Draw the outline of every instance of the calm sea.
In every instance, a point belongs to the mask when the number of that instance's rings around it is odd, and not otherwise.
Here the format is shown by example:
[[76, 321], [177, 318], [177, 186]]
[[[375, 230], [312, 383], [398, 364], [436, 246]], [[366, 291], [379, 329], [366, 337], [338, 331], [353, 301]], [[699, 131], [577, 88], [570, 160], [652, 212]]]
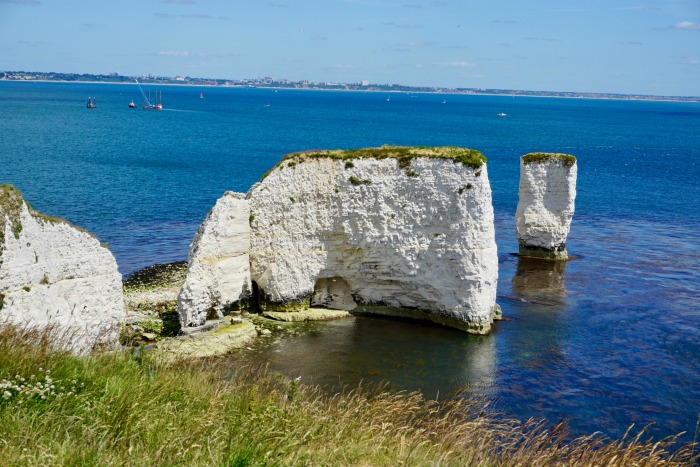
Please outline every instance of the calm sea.
[[[487, 156], [496, 218], [500, 265], [499, 300], [506, 318], [490, 336], [477, 337], [438, 327], [377, 318], [360, 318], [313, 325], [312, 332], [278, 342], [255, 355], [275, 369], [327, 387], [388, 379], [398, 389], [420, 389], [430, 398], [461, 386], [490, 398], [495, 409], [517, 418], [544, 417], [551, 421], [568, 420], [576, 435], [599, 430], [618, 437], [634, 422], [637, 426], [655, 422], [652, 432], [659, 437], [688, 429], [691, 440], [700, 409], [700, 103], [615, 101], [513, 97], [404, 94], [372, 93], [178, 87], [161, 87], [165, 110], [158, 112], [127, 108], [128, 102], [142, 100], [136, 85], [116, 85], [0, 82], [0, 182], [16, 185], [35, 209], [66, 219], [95, 233], [114, 253], [124, 275], [151, 264], [185, 259], [194, 232], [218, 197], [226, 190], [245, 191], [287, 152], [318, 148], [352, 148], [383, 145], [455, 145], [478, 149]], [[562, 265], [518, 260], [514, 225], [520, 156], [531, 151], [567, 152], [579, 158], [578, 197], [567, 250], [579, 258]], [[96, 97], [97, 109], [85, 109], [88, 96]]]

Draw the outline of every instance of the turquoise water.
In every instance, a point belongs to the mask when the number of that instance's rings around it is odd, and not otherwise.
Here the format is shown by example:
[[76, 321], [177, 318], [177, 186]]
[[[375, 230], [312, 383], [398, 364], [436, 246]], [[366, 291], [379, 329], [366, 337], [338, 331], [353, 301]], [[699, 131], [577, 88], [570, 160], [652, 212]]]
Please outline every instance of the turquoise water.
[[[183, 260], [195, 230], [217, 198], [226, 190], [245, 191], [287, 152], [315, 148], [351, 148], [386, 144], [467, 146], [487, 155], [495, 209], [500, 269], [498, 297], [506, 318], [489, 337], [473, 337], [449, 329], [378, 318], [359, 318], [317, 325], [313, 333], [279, 342], [256, 355], [275, 369], [327, 387], [387, 379], [400, 389], [421, 389], [429, 398], [465, 386], [492, 399], [495, 409], [520, 418], [545, 416], [550, 421], [568, 420], [575, 433], [603, 432], [620, 436], [632, 422], [640, 426], [654, 421], [655, 436], [695, 429], [700, 405], [700, 103], [612, 101], [483, 96], [458, 96], [394, 94], [388, 103], [385, 94], [253, 89], [162, 87], [165, 111], [153, 112], [127, 108], [129, 101], [141, 101], [136, 86], [114, 85], [0, 82], [0, 182], [17, 185], [34, 208], [85, 227], [111, 246], [124, 275], [153, 263]], [[519, 156], [532, 151], [568, 152], [579, 160], [578, 195], [568, 250], [579, 258], [560, 266], [517, 259], [514, 220], [517, 195]], [[87, 96], [97, 96], [97, 109], [85, 109]]]

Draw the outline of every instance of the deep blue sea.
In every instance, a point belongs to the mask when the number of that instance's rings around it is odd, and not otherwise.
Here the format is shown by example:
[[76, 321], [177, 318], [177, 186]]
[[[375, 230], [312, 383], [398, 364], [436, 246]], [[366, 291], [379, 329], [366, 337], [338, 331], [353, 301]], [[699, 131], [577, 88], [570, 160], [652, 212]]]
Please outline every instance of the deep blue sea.
[[[124, 275], [148, 265], [185, 259], [190, 240], [216, 199], [226, 190], [245, 191], [286, 153], [306, 149], [354, 148], [383, 145], [453, 145], [475, 148], [486, 154], [495, 210], [500, 267], [498, 299], [506, 318], [490, 336], [471, 336], [449, 329], [399, 320], [360, 318], [316, 324], [313, 332], [280, 341], [256, 354], [272, 368], [324, 387], [388, 380], [398, 389], [421, 390], [428, 398], [461, 387], [490, 398], [493, 409], [516, 418], [543, 417], [552, 422], [568, 420], [575, 435], [598, 431], [619, 437], [631, 424], [655, 423], [650, 432], [659, 437], [687, 430], [692, 441], [700, 410], [700, 103], [657, 102], [393, 93], [376, 93], [162, 86], [164, 111], [129, 109], [127, 103], [142, 101], [135, 85], [0, 82], [0, 183], [13, 183], [36, 210], [66, 219], [95, 233], [113, 252]], [[579, 165], [576, 209], [567, 248], [577, 259], [564, 264], [526, 261], [516, 257], [515, 221], [520, 156], [534, 150], [575, 154]], [[85, 109], [88, 96], [96, 97], [97, 109]]]

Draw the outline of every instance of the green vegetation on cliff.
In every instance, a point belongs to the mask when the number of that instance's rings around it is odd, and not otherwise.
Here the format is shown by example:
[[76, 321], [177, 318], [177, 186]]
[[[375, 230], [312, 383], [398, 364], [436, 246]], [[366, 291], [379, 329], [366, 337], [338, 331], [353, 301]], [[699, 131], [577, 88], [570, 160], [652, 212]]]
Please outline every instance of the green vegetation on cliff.
[[20, 218], [22, 204], [26, 205], [29, 213], [33, 218], [39, 222], [50, 223], [54, 224], [61, 223], [66, 224], [73, 228], [96, 238], [94, 234], [82, 228], [78, 227], [63, 219], [47, 215], [33, 209], [23, 198], [21, 191], [9, 184], [0, 185], [0, 257], [2, 254], [2, 248], [4, 240], [4, 230], [7, 222], [6, 218], [9, 220], [14, 237], [18, 239], [23, 227]]
[[[379, 159], [393, 158], [398, 160], [400, 167], [405, 168], [411, 159], [424, 158], [451, 159], [472, 168], [480, 168], [486, 161], [485, 156], [477, 150], [450, 146], [436, 147], [413, 147], [384, 145], [380, 147], [346, 150], [316, 150], [292, 153], [285, 156], [282, 161], [293, 159], [301, 162], [308, 158], [327, 158], [348, 161], [354, 159], [370, 158]], [[346, 164], [346, 168], [352, 166]]]
[[432, 147], [384, 146], [379, 147], [347, 150], [315, 150], [296, 152], [285, 155], [280, 162], [261, 177], [261, 182], [276, 168], [283, 168], [285, 162], [291, 167], [310, 159], [331, 159], [345, 161], [344, 168], [349, 169], [354, 167], [352, 160], [367, 158], [382, 159], [392, 158], [397, 160], [398, 167], [404, 170], [408, 176], [415, 177], [419, 174], [411, 170], [410, 165], [412, 160], [420, 158], [447, 159], [474, 169], [481, 167], [487, 160], [485, 156], [477, 150], [452, 146]]
[[576, 163], [576, 158], [571, 155], [560, 153], [530, 153], [522, 156], [522, 160], [524, 164], [536, 163], [540, 163], [552, 160], [557, 160], [561, 161], [565, 165], [571, 167]]
[[0, 185], [0, 256], [2, 253], [2, 248], [4, 241], [4, 232], [8, 218], [14, 236], [18, 239], [23, 227], [20, 221], [20, 214], [23, 201], [21, 192], [11, 185]]
[[674, 440], [648, 441], [643, 431], [622, 441], [612, 441], [598, 434], [571, 440], [563, 424], [552, 427], [536, 420], [523, 423], [491, 415], [481, 401], [462, 396], [438, 402], [425, 400], [417, 393], [397, 393], [382, 387], [362, 387], [330, 396], [298, 380], [292, 380], [263, 370], [240, 367], [231, 375], [231, 359], [165, 363], [141, 349], [78, 357], [49, 348], [50, 335], [0, 327], [0, 465], [365, 465], [597, 465], [616, 466], [639, 465], [693, 465], [697, 460], [690, 445], [678, 447]]

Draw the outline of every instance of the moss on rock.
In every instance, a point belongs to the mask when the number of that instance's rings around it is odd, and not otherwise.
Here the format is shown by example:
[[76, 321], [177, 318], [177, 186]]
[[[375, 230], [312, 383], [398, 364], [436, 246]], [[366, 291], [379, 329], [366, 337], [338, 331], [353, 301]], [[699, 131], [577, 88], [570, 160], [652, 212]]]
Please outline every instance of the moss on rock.
[[2, 249], [4, 245], [4, 233], [8, 220], [14, 236], [18, 239], [23, 227], [20, 221], [20, 216], [22, 205], [24, 202], [21, 192], [12, 185], [0, 185], [0, 256], [2, 253]]
[[[296, 152], [285, 155], [282, 159], [272, 170], [286, 162], [288, 166], [290, 162], [301, 163], [310, 159], [321, 159], [325, 158], [346, 161], [345, 168], [353, 168], [351, 160], [367, 158], [382, 159], [392, 158], [397, 160], [399, 167], [405, 169], [409, 168], [412, 159], [423, 158], [448, 159], [475, 169], [481, 167], [487, 160], [485, 156], [477, 150], [452, 146], [432, 147], [422, 147], [394, 146], [385, 145], [380, 147], [345, 150], [315, 150]], [[268, 172], [263, 177], [261, 181], [270, 173]]]
[[571, 167], [576, 163], [576, 157], [567, 154], [559, 153], [547, 153], [537, 152], [535, 153], [530, 153], [522, 156], [522, 160], [524, 164], [537, 163], [541, 163], [554, 160], [557, 160], [561, 162], [565, 165]]

